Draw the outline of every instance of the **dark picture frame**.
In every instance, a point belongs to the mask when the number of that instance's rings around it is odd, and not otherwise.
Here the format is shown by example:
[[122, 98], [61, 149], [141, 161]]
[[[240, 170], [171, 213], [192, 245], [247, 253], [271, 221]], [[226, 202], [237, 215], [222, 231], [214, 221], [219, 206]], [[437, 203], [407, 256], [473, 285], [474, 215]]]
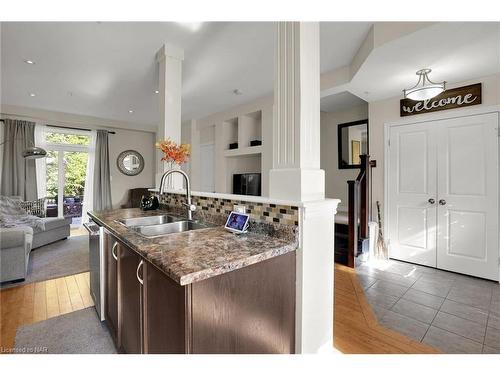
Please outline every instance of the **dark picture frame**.
[[366, 153], [369, 154], [369, 123], [368, 119], [365, 119], [346, 123], [338, 124], [337, 132], [338, 150], [338, 169], [358, 169], [362, 166], [359, 164], [347, 164], [343, 162], [342, 156], [343, 152], [342, 145], [342, 130], [349, 127], [366, 124], [367, 136], [367, 142], [366, 149], [367, 147]]
[[[120, 153], [118, 157], [116, 162], [118, 170], [125, 175], [130, 176], [135, 176], [139, 174], [143, 171], [145, 163], [143, 156], [137, 151], [133, 150], [127, 150]], [[124, 162], [125, 158], [131, 156], [132, 156], [138, 159], [139, 164], [137, 168], [132, 170], [127, 169]]]

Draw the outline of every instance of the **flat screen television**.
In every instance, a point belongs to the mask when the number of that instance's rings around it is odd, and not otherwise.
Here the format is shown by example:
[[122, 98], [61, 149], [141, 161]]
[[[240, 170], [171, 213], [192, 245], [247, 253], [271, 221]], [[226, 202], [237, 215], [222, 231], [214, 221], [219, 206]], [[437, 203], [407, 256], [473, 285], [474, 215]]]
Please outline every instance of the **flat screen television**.
[[246, 195], [261, 196], [261, 173], [246, 173], [242, 174], [233, 174], [233, 194]]

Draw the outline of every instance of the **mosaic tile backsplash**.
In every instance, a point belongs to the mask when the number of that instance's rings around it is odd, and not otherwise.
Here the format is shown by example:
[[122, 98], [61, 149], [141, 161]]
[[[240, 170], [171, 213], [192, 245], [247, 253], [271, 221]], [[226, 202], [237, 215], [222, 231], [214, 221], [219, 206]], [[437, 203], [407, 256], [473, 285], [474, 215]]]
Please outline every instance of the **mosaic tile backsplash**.
[[[246, 211], [250, 218], [258, 222], [275, 223], [298, 226], [298, 207], [294, 206], [289, 206], [264, 203], [248, 202], [244, 201], [209, 197], [193, 196], [192, 203], [196, 205], [197, 210], [205, 211], [210, 214], [222, 214], [225, 218], [232, 211], [235, 205], [242, 205], [246, 206]], [[171, 206], [183, 207], [182, 204], [185, 200], [185, 194], [165, 193], [159, 198], [160, 204]]]
[[[250, 218], [249, 223], [249, 231], [261, 233], [276, 237], [298, 241], [298, 232], [299, 212], [298, 207], [263, 203], [259, 203], [219, 198], [192, 196], [192, 203], [197, 206], [197, 210], [193, 213], [193, 217], [196, 219], [213, 223], [219, 225], [224, 225], [229, 214], [233, 209], [235, 204], [241, 205], [245, 205]], [[185, 194], [165, 193], [159, 199], [160, 205], [181, 215], [185, 214], [186, 209], [182, 204], [185, 200]]]

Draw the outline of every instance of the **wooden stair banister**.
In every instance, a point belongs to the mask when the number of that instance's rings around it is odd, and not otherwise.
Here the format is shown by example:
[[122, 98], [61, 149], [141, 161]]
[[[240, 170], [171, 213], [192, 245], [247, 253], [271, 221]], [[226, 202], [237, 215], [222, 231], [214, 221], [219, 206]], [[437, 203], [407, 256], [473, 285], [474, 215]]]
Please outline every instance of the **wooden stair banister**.
[[353, 180], [347, 181], [348, 185], [348, 242], [347, 265], [349, 267], [354, 268], [354, 259], [357, 254], [357, 249], [358, 227], [357, 223], [358, 219], [357, 199], [355, 199], [357, 188], [357, 181]]
[[368, 190], [369, 182], [369, 155], [360, 155], [361, 164], [361, 168], [360, 175], [363, 174], [362, 180], [360, 183], [360, 204], [359, 209], [360, 223], [360, 227], [359, 234], [362, 239], [368, 238], [368, 228], [369, 206], [369, 188]]
[[348, 185], [348, 243], [347, 266], [353, 268], [354, 266], [354, 260], [357, 255], [358, 249], [358, 240], [368, 238], [369, 194], [369, 169], [370, 163], [368, 155], [360, 155], [360, 171], [356, 179], [347, 181]]

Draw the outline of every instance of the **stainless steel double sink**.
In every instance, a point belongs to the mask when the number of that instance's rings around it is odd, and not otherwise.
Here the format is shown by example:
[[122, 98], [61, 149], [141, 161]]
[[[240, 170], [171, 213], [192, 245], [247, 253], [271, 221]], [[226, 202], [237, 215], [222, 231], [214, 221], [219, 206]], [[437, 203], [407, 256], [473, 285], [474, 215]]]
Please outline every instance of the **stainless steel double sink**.
[[166, 214], [151, 216], [119, 219], [116, 221], [144, 236], [150, 238], [189, 231], [214, 227], [213, 224], [191, 220], [187, 220], [183, 218]]

